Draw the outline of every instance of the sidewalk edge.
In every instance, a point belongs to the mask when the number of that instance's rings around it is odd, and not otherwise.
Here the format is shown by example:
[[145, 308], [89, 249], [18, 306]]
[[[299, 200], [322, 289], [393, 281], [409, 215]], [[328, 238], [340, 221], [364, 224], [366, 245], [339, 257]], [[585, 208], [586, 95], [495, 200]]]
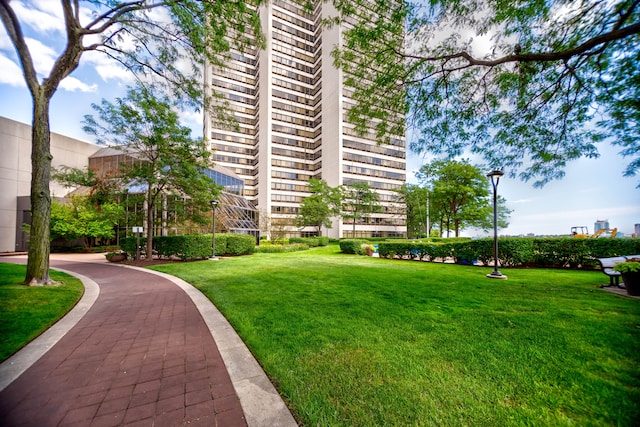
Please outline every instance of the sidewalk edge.
[[194, 303], [201, 314], [217, 345], [239, 399], [249, 427], [294, 427], [298, 426], [294, 418], [281, 397], [257, 361], [229, 323], [210, 300], [196, 288], [187, 282], [170, 274], [133, 266], [123, 266], [123, 267], [136, 269], [155, 274], [171, 281], [184, 290]]
[[51, 270], [61, 271], [77, 278], [82, 282], [85, 289], [83, 295], [75, 306], [63, 317], [20, 350], [9, 358], [0, 364], [0, 392], [8, 386], [56, 344], [69, 330], [75, 326], [78, 322], [87, 312], [95, 302], [99, 295], [100, 289], [97, 283], [86, 276], [67, 270], [55, 267]]

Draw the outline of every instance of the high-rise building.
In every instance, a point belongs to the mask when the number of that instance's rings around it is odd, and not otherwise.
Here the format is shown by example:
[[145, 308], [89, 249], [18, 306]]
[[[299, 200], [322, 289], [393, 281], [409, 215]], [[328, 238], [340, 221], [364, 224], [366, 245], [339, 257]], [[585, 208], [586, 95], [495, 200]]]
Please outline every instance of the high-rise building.
[[[214, 90], [224, 96], [237, 120], [237, 127], [216, 125], [210, 117], [205, 116], [204, 132], [214, 151], [215, 162], [232, 170], [245, 181], [244, 196], [258, 207], [262, 215], [268, 215], [272, 224], [277, 223], [286, 228], [288, 235], [311, 235], [315, 231], [311, 228], [299, 230], [292, 223], [304, 198], [309, 195], [307, 182], [312, 178], [323, 179], [332, 187], [364, 182], [377, 191], [382, 210], [356, 223], [356, 236], [402, 236], [406, 234], [405, 220], [397, 201], [395, 192], [406, 180], [405, 140], [403, 135], [392, 138], [390, 144], [378, 145], [373, 131], [361, 137], [346, 120], [346, 111], [353, 102], [350, 88], [343, 84], [343, 72], [334, 67], [331, 52], [341, 37], [341, 26], [324, 27], [321, 19], [336, 15], [330, 2], [316, 1], [315, 8], [311, 13], [291, 0], [275, 0], [260, 8], [262, 28], [266, 38], [265, 49], [232, 53], [232, 58], [223, 68], [207, 67], [205, 77]], [[351, 220], [336, 220], [328, 234], [332, 237], [348, 237], [353, 235]]]
[[597, 232], [602, 229], [607, 230], [611, 229], [610, 228], [609, 220], [607, 219], [605, 220], [597, 220], [594, 224], [594, 233]]

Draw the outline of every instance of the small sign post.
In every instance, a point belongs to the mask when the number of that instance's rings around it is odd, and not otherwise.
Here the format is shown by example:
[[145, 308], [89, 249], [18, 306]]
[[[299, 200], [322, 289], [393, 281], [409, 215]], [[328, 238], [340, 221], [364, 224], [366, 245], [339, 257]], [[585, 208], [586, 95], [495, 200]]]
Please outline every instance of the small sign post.
[[132, 227], [132, 232], [136, 234], [136, 249], [135, 260], [139, 260], [140, 258], [140, 236], [143, 232], [143, 227], [139, 226], [136, 226]]

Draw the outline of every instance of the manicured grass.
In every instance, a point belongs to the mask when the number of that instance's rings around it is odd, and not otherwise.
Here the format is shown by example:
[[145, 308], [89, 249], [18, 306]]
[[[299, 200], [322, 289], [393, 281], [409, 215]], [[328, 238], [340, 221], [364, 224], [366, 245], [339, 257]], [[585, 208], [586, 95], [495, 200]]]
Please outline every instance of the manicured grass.
[[500, 269], [510, 277], [506, 282], [484, 278], [491, 268], [391, 260], [339, 254], [336, 246], [284, 254], [264, 254], [185, 264], [162, 265], [153, 268], [179, 276], [201, 289], [229, 319], [283, 395], [297, 419], [304, 425], [340, 426], [425, 425], [511, 425], [639, 425], [640, 412], [640, 301], [611, 294], [597, 289], [607, 278], [600, 272], [529, 269]]
[[26, 266], [4, 263], [0, 263], [0, 362], [5, 360], [48, 328], [67, 313], [77, 302], [81, 297], [84, 291], [82, 283], [77, 279], [64, 273], [51, 271], [52, 279], [62, 283], [61, 285], [41, 287], [28, 287], [20, 284], [25, 278]]

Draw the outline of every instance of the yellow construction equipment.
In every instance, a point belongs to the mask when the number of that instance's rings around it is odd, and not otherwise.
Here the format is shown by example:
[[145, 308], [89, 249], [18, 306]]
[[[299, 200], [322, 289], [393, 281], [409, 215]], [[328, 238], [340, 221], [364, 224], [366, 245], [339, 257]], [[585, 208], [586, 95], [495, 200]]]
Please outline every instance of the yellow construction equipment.
[[590, 237], [594, 238], [603, 237], [608, 237], [613, 238], [616, 236], [617, 232], [617, 228], [613, 228], [615, 229], [601, 229], [599, 230]]
[[589, 229], [585, 226], [575, 226], [571, 228], [571, 233], [574, 238], [590, 238], [588, 230]]
[[601, 229], [592, 235], [590, 235], [586, 226], [575, 226], [571, 228], [571, 233], [574, 238], [590, 238], [607, 237], [614, 238], [617, 233], [617, 228], [611, 229]]

